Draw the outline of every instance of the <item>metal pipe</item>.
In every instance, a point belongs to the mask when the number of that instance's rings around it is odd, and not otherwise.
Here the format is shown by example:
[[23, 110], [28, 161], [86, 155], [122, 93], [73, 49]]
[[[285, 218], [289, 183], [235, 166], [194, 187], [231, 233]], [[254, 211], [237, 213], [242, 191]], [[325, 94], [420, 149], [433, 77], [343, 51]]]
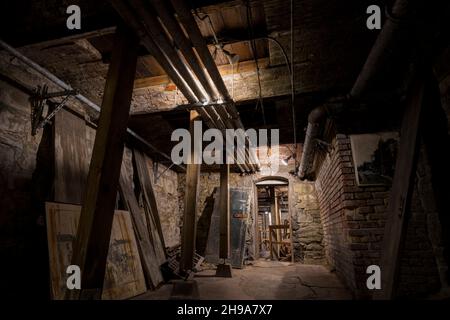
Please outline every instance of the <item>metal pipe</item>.
[[173, 14], [170, 13], [166, 3], [160, 0], [150, 0], [165, 27], [189, 64], [208, 95], [209, 100], [217, 100], [217, 96], [207, 77], [207, 75], [202, 67], [200, 66], [199, 61], [193, 50], [192, 45], [184, 33], [178, 22], [176, 20]]
[[[205, 113], [211, 118], [215, 127], [222, 131], [222, 136], [225, 136], [226, 129], [228, 128], [217, 113], [216, 113], [215, 109], [209, 109], [204, 108]], [[250, 172], [253, 170], [248, 167], [246, 163], [239, 164], [236, 160], [236, 163], [243, 173], [244, 172]], [[237, 152], [242, 158], [243, 152], [242, 150], [237, 150]], [[215, 116], [210, 114], [212, 110], [215, 114], [216, 118], [213, 117]], [[222, 139], [222, 144], [223, 142], [223, 137]]]
[[180, 57], [173, 47], [170, 44], [170, 40], [165, 33], [164, 29], [154, 15], [150, 14], [149, 10], [145, 6], [142, 0], [130, 0], [128, 1], [142, 20], [148, 33], [155, 42], [156, 44], [166, 56], [167, 59], [172, 63], [194, 94], [199, 101], [207, 101], [207, 98], [194, 78], [185, 63], [183, 63]]
[[[169, 11], [168, 7], [160, 0], [150, 0], [154, 7], [162, 22], [170, 34], [176, 45], [178, 46], [199, 80], [211, 100], [212, 99], [217, 100], [217, 96], [208, 79], [195, 54], [189, 41], [184, 34], [184, 33], [180, 26], [174, 17]], [[233, 124], [227, 119], [232, 117], [227, 112], [226, 106], [222, 104], [209, 110], [205, 108], [204, 112], [208, 113], [211, 118], [214, 118], [211, 114], [210, 110], [213, 109], [213, 112], [218, 114], [218, 120], [221, 120], [223, 125], [228, 128], [233, 128]], [[250, 165], [249, 171], [253, 171], [255, 170], [251, 164]]]
[[[46, 69], [42, 67], [22, 54], [18, 51], [7, 44], [4, 41], [0, 40], [0, 46], [12, 55], [24, 63], [31, 68], [36, 71], [49, 80], [63, 89], [69, 91], [74, 89], [71, 86], [60, 79], [51, 73]], [[127, 133], [129, 134], [154, 151], [159, 154], [166, 159], [172, 162], [171, 157], [159, 150], [146, 140], [131, 129], [127, 128]], [[93, 111], [100, 112], [101, 108], [96, 104], [81, 94], [76, 94], [74, 97], [91, 108]], [[177, 165], [181, 169], [185, 170], [185, 168]]]
[[407, 31], [406, 17], [410, 14], [412, 5], [410, 3], [413, 1], [405, 0], [397, 0], [392, 7], [391, 12], [387, 12], [387, 18], [383, 27], [377, 38], [375, 43], [350, 93], [350, 96], [355, 99], [359, 99], [370, 87], [380, 70], [384, 68], [395, 51], [402, 45], [401, 36], [405, 35]]
[[[245, 129], [241, 121], [238, 113], [234, 103], [226, 103], [218, 106], [223, 108], [222, 109], [218, 109], [223, 119], [224, 118], [226, 122], [228, 127], [233, 128], [245, 130]], [[259, 161], [252, 152], [247, 149], [245, 151], [249, 160], [252, 162], [249, 164], [253, 172], [260, 171]], [[246, 136], [246, 143], [250, 144], [250, 140]]]
[[[164, 25], [190, 65], [211, 100], [211, 98], [217, 99], [216, 93], [210, 84], [202, 67], [201, 68], [198, 60], [193, 50], [191, 45], [185, 36], [183, 31], [173, 15], [168, 12], [168, 7], [159, 0], [151, 0], [151, 1]], [[204, 112], [212, 119], [214, 120], [217, 114], [217, 120], [213, 121], [220, 127], [224, 127], [223, 130], [227, 128], [233, 128], [233, 125], [227, 119], [229, 116], [224, 106], [220, 104], [215, 108], [204, 108]], [[246, 164], [242, 164], [246, 171], [255, 171], [252, 165], [249, 168]], [[238, 149], [238, 153], [242, 155], [243, 151]], [[207, 50], [206, 43], [204, 49]], [[208, 52], [209, 58], [210, 56], [209, 50]]]
[[184, 0], [171, 0], [171, 2], [176, 11], [178, 18], [185, 28], [199, 56], [216, 86], [219, 92], [226, 101], [230, 101], [232, 100], [221, 76], [208, 48], [206, 43], [196, 22], [191, 13], [190, 8], [186, 4]]
[[310, 112], [308, 119], [308, 124], [306, 132], [305, 140], [303, 148], [302, 156], [299, 168], [298, 173], [299, 178], [303, 180], [307, 177], [307, 173], [311, 170], [313, 164], [314, 158], [314, 148], [316, 139], [320, 133], [320, 126], [322, 122], [328, 115], [327, 109], [323, 106], [319, 106]]
[[[222, 136], [220, 137], [222, 145], [223, 145], [223, 138], [225, 130], [223, 125], [219, 123], [215, 120], [213, 118], [206, 110], [206, 108], [198, 108], [197, 110], [198, 112], [204, 120], [209, 128], [216, 128], [222, 131]], [[242, 173], [248, 171], [248, 168], [238, 163], [237, 164]]]
[[178, 87], [189, 103], [197, 103], [198, 101], [192, 92], [184, 81], [177, 72], [175, 68], [159, 48], [154, 41], [143, 28], [140, 22], [137, 21], [137, 18], [125, 2], [120, 0], [110, 0], [113, 6], [123, 19], [138, 35], [142, 41], [143, 44], [149, 52], [157, 61], [177, 87]]
[[[215, 109], [204, 108], [201, 102], [189, 92], [188, 86], [194, 86], [197, 95], [201, 92], [203, 100], [205, 100], [205, 96], [193, 79], [191, 74], [185, 65], [181, 62], [181, 58], [169, 44], [169, 39], [162, 34], [165, 32], [155, 17], [148, 13], [141, 0], [130, 0], [131, 4], [135, 11], [139, 11], [142, 21], [147, 27], [145, 32], [140, 21], [124, 1], [112, 0], [111, 1], [116, 9], [122, 17], [138, 34], [143, 39], [143, 43], [160, 64], [172, 80], [178, 86], [181, 82], [180, 90], [186, 97], [191, 105], [199, 105], [198, 111], [208, 126], [212, 126], [224, 130], [227, 126], [223, 122], [220, 116]], [[242, 172], [250, 172], [255, 170], [249, 167], [246, 164], [238, 165]], [[211, 96], [215, 96], [214, 91], [206, 92]], [[158, 46], [152, 39], [156, 37], [158, 41]], [[184, 83], [185, 78], [192, 79], [187, 81], [187, 86]], [[195, 61], [190, 62], [195, 65]], [[179, 67], [177, 72], [175, 67]], [[162, 50], [166, 51], [163, 54]], [[175, 38], [173, 34], [170, 35]]]
[[[162, 48], [170, 59], [170, 61], [178, 67], [182, 77], [186, 80], [188, 78], [187, 82], [191, 87], [194, 87], [194, 93], [198, 95], [201, 94], [202, 96], [202, 100], [206, 100], [206, 98], [201, 91], [197, 84], [184, 64], [182, 63], [180, 58], [172, 47], [168, 43], [169, 39], [163, 36], [164, 31], [155, 18], [148, 13], [143, 6], [143, 3], [138, 0], [131, 0], [133, 7], [134, 5], [135, 10], [139, 10], [144, 21], [147, 25], [149, 29], [152, 37], [157, 37], [158, 43]], [[201, 108], [198, 110], [202, 118], [206, 119], [210, 118], [216, 126], [224, 130], [225, 130], [224, 124], [220, 122], [220, 116], [216, 121], [210, 110], [206, 110], [206, 108]], [[244, 164], [242, 164], [242, 168], [240, 164], [239, 167], [242, 171], [252, 171]], [[180, 30], [182, 32], [181, 27]]]
[[[384, 69], [395, 51], [399, 48], [401, 38], [407, 30], [404, 22], [410, 14], [412, 10], [411, 0], [396, 0], [381, 31], [356, 81], [351, 90], [348, 98], [353, 99], [360, 99], [370, 88], [380, 70]], [[299, 166], [298, 175], [301, 179], [307, 178], [312, 167], [312, 163], [314, 159], [314, 147], [315, 141], [320, 133], [320, 125], [329, 115], [340, 111], [337, 104], [327, 108], [320, 106], [311, 111], [308, 120], [308, 125], [303, 148], [302, 158]]]

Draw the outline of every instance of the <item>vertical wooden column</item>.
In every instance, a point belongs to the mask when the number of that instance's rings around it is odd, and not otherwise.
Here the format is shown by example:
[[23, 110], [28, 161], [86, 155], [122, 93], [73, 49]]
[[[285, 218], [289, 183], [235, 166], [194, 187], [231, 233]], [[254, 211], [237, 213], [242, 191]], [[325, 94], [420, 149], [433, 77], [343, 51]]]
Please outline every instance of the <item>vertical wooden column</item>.
[[230, 167], [228, 163], [221, 164], [220, 181], [219, 205], [220, 207], [220, 241], [219, 258], [224, 260], [229, 258], [230, 252], [230, 203], [229, 180]]
[[294, 208], [292, 204], [294, 197], [294, 195], [292, 183], [289, 182], [288, 187], [288, 200], [289, 220], [289, 231], [290, 235], [291, 251], [291, 262], [294, 263], [295, 261], [294, 243], [293, 237], [294, 239], [293, 228], [293, 222], [292, 215]]
[[[279, 207], [278, 202], [278, 193], [276, 187], [273, 188], [274, 194], [274, 200], [275, 220], [275, 224], [278, 226], [282, 225], [281, 224], [281, 216]], [[281, 244], [280, 246], [281, 238], [281, 229], [277, 228], [275, 232], [276, 232], [276, 238], [277, 246], [276, 244], [278, 258], [279, 256], [280, 258], [280, 254]]]
[[136, 67], [139, 40], [130, 30], [123, 26], [119, 26], [116, 32], [113, 51], [106, 82], [98, 127], [88, 174], [87, 185], [79, 222], [77, 235], [73, 248], [72, 264], [81, 267], [81, 290], [68, 290], [67, 298], [74, 299], [100, 299], [102, 291], [114, 212], [123, 153], [126, 130], [129, 114]]
[[408, 212], [408, 208], [411, 198], [417, 161], [418, 149], [418, 134], [425, 87], [423, 79], [419, 76], [417, 76], [411, 89], [403, 117], [400, 137], [400, 141], [394, 176], [387, 211], [387, 218], [383, 240], [381, 256], [381, 290], [375, 293], [374, 298], [379, 299], [392, 299], [395, 295], [399, 262], [399, 254], [401, 247], [407, 220], [405, 216]]
[[190, 159], [186, 169], [186, 187], [184, 209], [184, 214], [182, 231], [182, 235], [180, 268], [180, 272], [184, 273], [192, 269], [195, 249], [196, 229], [196, 213], [198, 197], [198, 190], [201, 165], [195, 163], [194, 159], [201, 157], [201, 150], [197, 150], [195, 147], [194, 124], [195, 121], [200, 121], [199, 114], [194, 110], [190, 112], [190, 122], [191, 150]]

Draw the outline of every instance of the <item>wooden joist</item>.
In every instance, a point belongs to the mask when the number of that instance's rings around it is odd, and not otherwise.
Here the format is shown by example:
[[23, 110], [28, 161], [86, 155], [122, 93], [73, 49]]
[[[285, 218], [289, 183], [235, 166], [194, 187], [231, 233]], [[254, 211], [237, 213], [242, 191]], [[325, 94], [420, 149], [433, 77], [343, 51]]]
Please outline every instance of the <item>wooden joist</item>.
[[81, 289], [68, 291], [67, 298], [74, 299], [100, 299], [104, 281], [106, 262], [116, 199], [128, 120], [139, 45], [137, 37], [129, 30], [122, 26], [118, 26], [116, 34], [111, 63], [109, 68], [104, 92], [102, 105], [87, 182], [87, 186], [71, 263], [79, 266], [82, 272]]
[[[256, 65], [253, 59], [246, 61], [240, 62], [234, 66], [234, 71], [230, 65], [223, 65], [217, 67], [222, 77], [233, 74], [238, 74], [248, 72], [256, 72]], [[156, 76], [140, 78], [134, 81], [134, 89], [143, 89], [148, 88], [154, 86], [164, 85], [168, 85], [172, 82], [170, 78], [166, 75], [159, 75], [161, 76]], [[260, 69], [264, 69], [269, 67], [269, 58], [259, 58], [258, 63]]]
[[[253, 60], [239, 62], [232, 71], [231, 65], [224, 65], [218, 66], [219, 72], [222, 77], [228, 75], [256, 71], [256, 65]], [[134, 89], [142, 89], [154, 86], [163, 85], [167, 85], [173, 82], [171, 80], [167, 75], [161, 75], [159, 76], [147, 77], [136, 79], [134, 82]], [[269, 65], [269, 58], [262, 58], [258, 60], [258, 64], [261, 69], [267, 68]]]
[[424, 80], [417, 76], [411, 88], [403, 116], [399, 147], [392, 187], [390, 193], [389, 202], [387, 210], [387, 218], [383, 240], [381, 255], [381, 290], [375, 293], [374, 297], [378, 299], [392, 299], [395, 295], [397, 276], [400, 261], [399, 256], [405, 232], [407, 219], [406, 215], [411, 198], [417, 161], [418, 151], [418, 134], [420, 122], [420, 116], [422, 111], [425, 86]]

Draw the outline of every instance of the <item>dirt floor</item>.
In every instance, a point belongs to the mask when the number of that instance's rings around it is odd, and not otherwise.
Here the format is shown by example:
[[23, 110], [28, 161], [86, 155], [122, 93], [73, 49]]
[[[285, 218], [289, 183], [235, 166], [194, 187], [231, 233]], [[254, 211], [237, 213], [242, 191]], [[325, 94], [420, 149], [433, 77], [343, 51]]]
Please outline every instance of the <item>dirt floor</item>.
[[[215, 277], [215, 269], [206, 269], [197, 273], [194, 279], [198, 287], [198, 299], [203, 300], [219, 300], [246, 299], [251, 300], [255, 299], [272, 300], [280, 299], [287, 300], [330, 300], [352, 299], [351, 294], [338, 279], [335, 274], [331, 272], [324, 266], [260, 260], [242, 269], [232, 269], [233, 278], [225, 278]], [[150, 291], [135, 298], [140, 300], [171, 299], [173, 284], [166, 284], [155, 291]]]

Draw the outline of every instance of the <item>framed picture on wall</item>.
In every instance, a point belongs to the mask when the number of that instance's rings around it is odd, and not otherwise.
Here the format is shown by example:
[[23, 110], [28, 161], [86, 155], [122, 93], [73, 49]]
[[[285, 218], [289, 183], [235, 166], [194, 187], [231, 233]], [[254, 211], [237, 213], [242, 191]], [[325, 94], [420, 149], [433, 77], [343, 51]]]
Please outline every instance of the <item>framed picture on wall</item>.
[[350, 135], [351, 146], [355, 171], [356, 179], [358, 186], [383, 185], [390, 185], [392, 182], [397, 154], [399, 139], [399, 134], [396, 132], [383, 132], [379, 133]]

